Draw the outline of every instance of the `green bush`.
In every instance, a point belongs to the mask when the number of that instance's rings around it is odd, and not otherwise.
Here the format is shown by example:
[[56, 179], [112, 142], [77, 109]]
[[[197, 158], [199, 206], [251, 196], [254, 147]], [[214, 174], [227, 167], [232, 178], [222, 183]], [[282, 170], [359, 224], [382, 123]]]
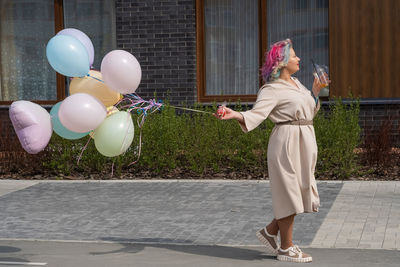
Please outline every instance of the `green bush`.
[[325, 176], [341, 178], [346, 178], [350, 176], [358, 170], [358, 165], [356, 155], [354, 150], [360, 143], [360, 134], [361, 130], [358, 123], [359, 119], [359, 111], [360, 109], [358, 100], [353, 101], [348, 105], [343, 104], [342, 99], [338, 97], [329, 107], [328, 112], [320, 111], [314, 119], [314, 123], [318, 148], [318, 157], [316, 169], [316, 176]]
[[[54, 172], [69, 175], [76, 173], [104, 173], [109, 173], [113, 165], [117, 176], [124, 172], [146, 171], [155, 174], [172, 172], [176, 169], [185, 170], [201, 174], [209, 170], [217, 172], [223, 169], [230, 169], [240, 171], [257, 171], [263, 173], [267, 173], [267, 149], [269, 136], [273, 127], [273, 123], [267, 120], [254, 130], [247, 134], [243, 133], [236, 121], [219, 121], [210, 114], [204, 113], [185, 112], [179, 116], [174, 108], [166, 104], [162, 110], [149, 115], [146, 120], [142, 129], [135, 127], [135, 135], [133, 143], [126, 153], [114, 158], [106, 158], [97, 152], [93, 141], [89, 142], [78, 163], [81, 151], [88, 141], [89, 137], [74, 141], [65, 140], [54, 135], [47, 149], [51, 156], [43, 163], [46, 167]], [[320, 111], [314, 121], [318, 147], [317, 176], [325, 176], [341, 178], [349, 177], [357, 168], [354, 150], [359, 143], [360, 128], [358, 122], [359, 105], [357, 101], [348, 106], [344, 104], [341, 99], [337, 99], [330, 107], [330, 112]], [[196, 105], [195, 109], [213, 113], [216, 109], [215, 105], [207, 107]], [[129, 165], [139, 157], [140, 135], [142, 140], [140, 159], [136, 164]], [[139, 115], [133, 114], [135, 126]], [[240, 110], [241, 106], [239, 102], [233, 109]]]

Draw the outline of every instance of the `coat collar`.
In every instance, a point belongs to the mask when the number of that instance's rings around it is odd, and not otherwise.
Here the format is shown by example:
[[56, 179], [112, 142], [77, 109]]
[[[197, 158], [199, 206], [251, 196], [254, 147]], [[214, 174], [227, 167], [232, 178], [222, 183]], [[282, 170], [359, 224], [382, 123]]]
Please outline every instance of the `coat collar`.
[[309, 91], [306, 87], [302, 85], [298, 79], [294, 77], [291, 77], [292, 81], [293, 81], [296, 83], [297, 87], [295, 86], [291, 83], [282, 79], [278, 79], [272, 82], [273, 83], [277, 83], [283, 85], [289, 89], [294, 90], [297, 92], [305, 94], [309, 93]]

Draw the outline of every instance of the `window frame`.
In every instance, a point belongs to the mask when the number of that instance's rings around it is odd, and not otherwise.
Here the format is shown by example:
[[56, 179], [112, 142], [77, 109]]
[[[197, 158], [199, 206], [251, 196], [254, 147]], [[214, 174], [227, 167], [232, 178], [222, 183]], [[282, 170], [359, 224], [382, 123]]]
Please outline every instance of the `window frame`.
[[[257, 90], [255, 94], [247, 95], [206, 95], [205, 80], [205, 47], [204, 43], [205, 39], [204, 32], [204, 0], [196, 0], [196, 58], [197, 60], [196, 65], [197, 83], [196, 81], [197, 89], [197, 98], [198, 102], [203, 103], [220, 102], [224, 101], [233, 102], [239, 101], [244, 102], [255, 102], [257, 95]], [[267, 0], [258, 0], [259, 30], [259, 69], [261, 69], [264, 59], [264, 54], [267, 49], [268, 38], [267, 25]], [[328, 57], [330, 58], [331, 53], [330, 49], [329, 26], [328, 27]], [[329, 96], [323, 96], [319, 97], [322, 101], [328, 100], [332, 91], [329, 89]], [[260, 75], [259, 80], [260, 88], [264, 83], [261, 76]], [[331, 64], [329, 59], [329, 65]], [[330, 19], [329, 24], [330, 26]]]
[[[250, 95], [206, 95], [205, 80], [205, 47], [204, 43], [205, 39], [204, 32], [204, 0], [196, 0], [196, 56], [197, 60], [196, 64], [197, 84], [197, 101], [204, 103], [216, 101], [225, 101], [234, 102], [239, 100], [242, 102], [252, 102], [256, 101], [257, 91]], [[266, 23], [267, 19], [267, 14], [266, 10], [267, 2], [266, 0], [258, 0], [259, 39], [259, 69], [262, 66], [264, 55], [267, 45], [267, 33], [266, 31], [267, 27]], [[261, 87], [263, 83], [261, 75], [259, 79]]]
[[[56, 72], [57, 98], [56, 100], [41, 100], [23, 99], [26, 100], [31, 101], [38, 104], [46, 105], [50, 105], [55, 104], [60, 101], [64, 99], [66, 96], [65, 87], [66, 89], [65, 83], [66, 85], [66, 77]], [[64, 29], [63, 3], [63, 0], [54, 0], [54, 26], [55, 34], [63, 29]], [[13, 102], [18, 100], [14, 100], [12, 101], [0, 101], [0, 105], [5, 105], [9, 106]]]

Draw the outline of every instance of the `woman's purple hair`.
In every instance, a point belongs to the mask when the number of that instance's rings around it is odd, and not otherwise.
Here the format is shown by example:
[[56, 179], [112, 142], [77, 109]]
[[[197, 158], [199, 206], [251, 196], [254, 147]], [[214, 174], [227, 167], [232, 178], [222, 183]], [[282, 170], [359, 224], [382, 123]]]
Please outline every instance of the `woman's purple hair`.
[[278, 79], [280, 75], [280, 71], [283, 67], [287, 65], [290, 53], [290, 48], [292, 48], [292, 43], [290, 39], [286, 39], [275, 43], [271, 45], [270, 50], [266, 52], [265, 57], [265, 62], [261, 69], [261, 74], [264, 82], [269, 82]]

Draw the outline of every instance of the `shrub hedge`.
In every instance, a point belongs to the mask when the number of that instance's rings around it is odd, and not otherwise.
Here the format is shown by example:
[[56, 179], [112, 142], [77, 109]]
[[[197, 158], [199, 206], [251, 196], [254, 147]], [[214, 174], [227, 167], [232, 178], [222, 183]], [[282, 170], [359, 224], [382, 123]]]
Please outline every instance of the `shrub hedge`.
[[[124, 172], [147, 171], [156, 174], [170, 172], [176, 169], [185, 170], [201, 174], [209, 170], [216, 172], [227, 168], [239, 171], [250, 171], [256, 169], [260, 172], [267, 173], [267, 149], [269, 136], [273, 127], [273, 123], [267, 120], [250, 133], [244, 134], [238, 125], [236, 121], [219, 121], [210, 114], [189, 112], [178, 114], [175, 108], [166, 103], [161, 111], [149, 115], [146, 120], [141, 130], [136, 125], [134, 141], [125, 154], [114, 158], [107, 158], [99, 154], [89, 137], [73, 141], [63, 139], [54, 134], [50, 143], [46, 150], [47, 155], [43, 162], [44, 168], [65, 175], [72, 175], [76, 173], [89, 173], [110, 172], [111, 165], [115, 169], [117, 176]], [[354, 151], [360, 142], [360, 128], [358, 124], [359, 112], [359, 103], [356, 99], [349, 105], [344, 104], [340, 98], [332, 102], [327, 110], [321, 109], [314, 120], [314, 124], [318, 147], [318, 160], [316, 170], [316, 177], [327, 176], [340, 179], [349, 177], [358, 170], [356, 155]], [[216, 109], [216, 105], [210, 106], [204, 106], [196, 105], [195, 109], [213, 113]], [[237, 110], [249, 109], [238, 103], [233, 108]], [[135, 164], [130, 164], [138, 159], [141, 136], [141, 151], [139, 161]], [[139, 114], [133, 114], [135, 125]], [[85, 150], [81, 153], [83, 146]]]

